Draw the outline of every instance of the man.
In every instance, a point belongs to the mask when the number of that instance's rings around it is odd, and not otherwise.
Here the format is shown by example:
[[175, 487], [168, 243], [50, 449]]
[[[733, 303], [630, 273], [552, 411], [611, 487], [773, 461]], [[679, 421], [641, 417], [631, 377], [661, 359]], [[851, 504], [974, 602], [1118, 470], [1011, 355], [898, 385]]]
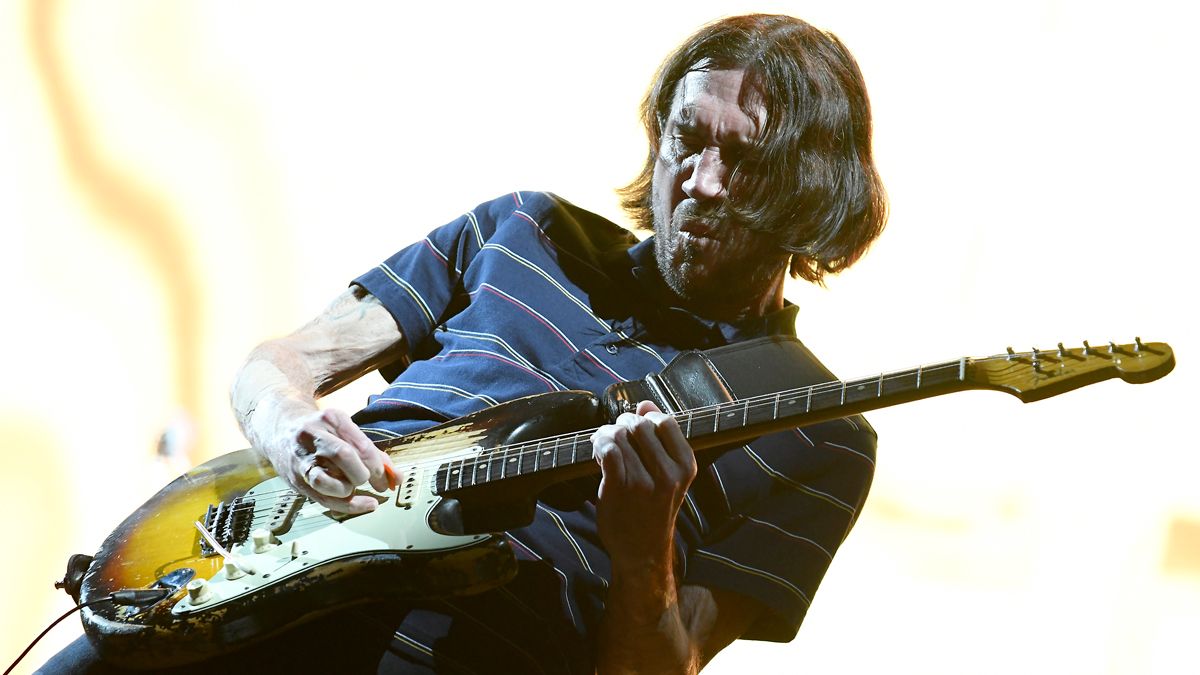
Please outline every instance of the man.
[[[814, 282], [853, 263], [883, 227], [885, 198], [871, 160], [869, 107], [858, 66], [836, 38], [792, 17], [754, 15], [727, 19], [703, 28], [666, 60], [642, 106], [651, 148], [640, 176], [623, 192], [625, 207], [655, 235], [641, 243], [613, 224], [549, 194], [520, 192], [483, 204], [360, 277], [317, 318], [291, 335], [266, 342], [251, 353], [231, 389], [232, 404], [247, 438], [298, 491], [333, 510], [356, 514], [377, 508], [375, 499], [354, 492], [361, 483], [383, 491], [395, 482], [390, 460], [373, 442], [402, 435], [521, 396], [564, 389], [601, 390], [661, 370], [678, 352], [795, 331], [796, 308], [782, 298], [786, 272]], [[538, 504], [533, 524], [507, 533], [521, 568], [514, 582], [478, 596], [344, 611], [222, 662], [221, 669], [292, 663], [291, 668], [417, 672], [695, 672], [737, 637], [788, 640], [794, 636], [819, 581], [865, 500], [873, 469], [874, 434], [860, 417], [765, 437], [701, 467], [675, 421], [647, 401], [594, 433], [592, 443], [602, 475], [596, 497], [573, 511]], [[373, 370], [384, 373], [391, 385], [354, 416], [317, 406], [318, 398]]]

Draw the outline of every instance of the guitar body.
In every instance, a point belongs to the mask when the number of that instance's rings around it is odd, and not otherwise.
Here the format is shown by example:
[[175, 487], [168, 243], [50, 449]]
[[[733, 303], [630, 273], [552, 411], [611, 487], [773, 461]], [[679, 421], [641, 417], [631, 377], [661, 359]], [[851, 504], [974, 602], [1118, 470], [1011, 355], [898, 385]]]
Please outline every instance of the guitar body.
[[[490, 448], [530, 437], [552, 435], [596, 425], [600, 409], [595, 397], [585, 392], [564, 392], [514, 401], [398, 440], [387, 449], [403, 478], [399, 488], [378, 494], [368, 487], [359, 492], [375, 496], [380, 504], [374, 512], [348, 518], [297, 496], [254, 450], [235, 451], [200, 465], [171, 482], [125, 520], [103, 543], [83, 580], [80, 601], [94, 601], [123, 590], [167, 588], [169, 596], [144, 606], [119, 606], [108, 601], [83, 609], [84, 630], [105, 660], [128, 667], [147, 668], [184, 664], [230, 651], [347, 604], [389, 597], [400, 599], [477, 593], [506, 583], [516, 572], [516, 562], [504, 536], [492, 534], [462, 534], [458, 505], [432, 493], [438, 463], [475, 456]], [[493, 522], [510, 528], [522, 525], [532, 518], [533, 500], [515, 500], [505, 507], [495, 498], [486, 506]], [[194, 521], [205, 522], [238, 563], [232, 572], [222, 555], [207, 548]], [[252, 531], [266, 531], [271, 535], [256, 552]], [[185, 586], [202, 579], [205, 590], [198, 599]], [[439, 521], [449, 521], [450, 533], [434, 531]]]

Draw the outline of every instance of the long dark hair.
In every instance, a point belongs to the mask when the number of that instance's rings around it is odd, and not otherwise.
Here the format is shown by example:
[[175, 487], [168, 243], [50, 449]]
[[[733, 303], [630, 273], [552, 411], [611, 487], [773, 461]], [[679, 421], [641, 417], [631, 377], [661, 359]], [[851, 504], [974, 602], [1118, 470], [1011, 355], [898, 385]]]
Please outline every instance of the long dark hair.
[[[887, 216], [886, 196], [872, 159], [870, 106], [861, 72], [854, 58], [836, 36], [791, 16], [755, 14], [724, 19], [703, 27], [670, 55], [660, 68], [642, 104], [641, 114], [650, 144], [643, 169], [634, 181], [618, 191], [624, 208], [640, 227], [653, 228], [651, 189], [657, 155], [678, 82], [692, 70], [743, 70], [751, 94], [766, 106], [766, 123], [753, 147], [731, 172], [727, 198], [718, 210], [735, 224], [771, 234], [782, 249], [791, 253], [790, 275], [819, 283], [826, 273], [836, 273], [855, 262], [882, 230]], [[744, 92], [741, 103], [746, 107], [749, 96]]]

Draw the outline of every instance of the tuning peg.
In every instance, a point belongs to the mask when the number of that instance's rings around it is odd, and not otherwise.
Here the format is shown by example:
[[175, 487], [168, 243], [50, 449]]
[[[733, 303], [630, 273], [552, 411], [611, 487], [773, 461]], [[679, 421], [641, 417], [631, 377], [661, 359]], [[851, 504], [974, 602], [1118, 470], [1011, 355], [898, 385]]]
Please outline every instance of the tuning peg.
[[1060, 359], [1066, 357], [1066, 351], [1064, 346], [1062, 342], [1058, 342], [1057, 345], [1058, 355]]
[[1087, 340], [1082, 341], [1083, 348], [1083, 352], [1082, 352], [1085, 356], [1093, 353], [1091, 348]]
[[1013, 360], [1016, 358], [1016, 354], [1011, 346], [1007, 346], [1006, 349], [1007, 355], [1005, 360]]
[[1135, 352], [1139, 352], [1144, 351], [1145, 347], [1140, 338], [1141, 337], [1135, 337]]
[[1111, 341], [1110, 340], [1108, 344], [1109, 350], [1108, 348], [1109, 353], [1115, 353], [1119, 350], [1115, 342]]

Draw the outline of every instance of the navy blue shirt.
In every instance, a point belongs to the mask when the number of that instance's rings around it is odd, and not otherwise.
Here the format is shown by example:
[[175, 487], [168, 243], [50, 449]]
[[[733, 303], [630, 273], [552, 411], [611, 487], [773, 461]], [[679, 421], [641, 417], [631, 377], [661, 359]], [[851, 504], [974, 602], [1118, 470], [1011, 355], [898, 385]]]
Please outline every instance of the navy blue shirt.
[[[382, 369], [391, 384], [354, 417], [373, 440], [393, 438], [521, 396], [568, 389], [602, 392], [609, 385], [659, 371], [681, 350], [708, 348], [763, 335], [794, 334], [796, 308], [792, 305], [765, 317], [738, 324], [707, 321], [682, 310], [651, 304], [648, 284], [658, 283], [651, 239], [641, 242], [611, 222], [546, 193], [519, 192], [485, 203], [392, 256], [356, 280], [391, 312], [408, 343], [411, 366]], [[728, 452], [700, 472], [682, 507], [675, 537], [682, 582], [737, 592], [764, 608], [747, 638], [787, 641], [793, 638], [834, 553], [858, 516], [874, 472], [875, 434], [862, 418], [850, 418], [768, 436]], [[532, 525], [507, 533], [520, 560], [520, 573], [510, 585], [478, 596], [433, 602], [405, 611], [392, 647], [405, 658], [428, 664], [493, 672], [593, 672], [593, 643], [607, 592], [610, 564], [597, 535], [592, 503], [576, 511], [561, 511], [539, 503]]]

